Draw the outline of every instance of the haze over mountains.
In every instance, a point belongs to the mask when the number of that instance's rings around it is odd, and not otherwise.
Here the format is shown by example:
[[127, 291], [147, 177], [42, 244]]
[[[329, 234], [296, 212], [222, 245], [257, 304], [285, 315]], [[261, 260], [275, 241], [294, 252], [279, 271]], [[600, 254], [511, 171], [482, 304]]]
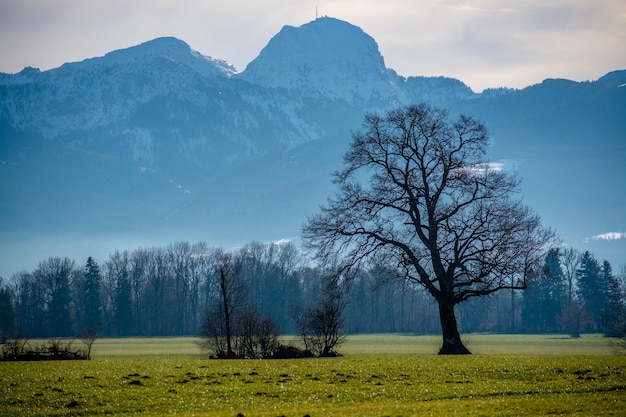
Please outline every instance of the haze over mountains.
[[[137, 46], [43, 72], [28, 67], [18, 74], [0, 74], [0, 277], [31, 268], [47, 256], [70, 256], [82, 263], [89, 255], [102, 262], [111, 251], [163, 244], [179, 240], [204, 240], [213, 245], [228, 248], [256, 240], [264, 242], [298, 238], [301, 224], [332, 194], [331, 173], [339, 167], [354, 130], [360, 128], [365, 113], [423, 101], [482, 119], [493, 135], [489, 158], [523, 176], [523, 200], [542, 216], [546, 225], [556, 228], [565, 243], [609, 260], [616, 269], [626, 261], [626, 70], [614, 71], [588, 83], [553, 79], [521, 90], [501, 88], [475, 93], [460, 80], [442, 77], [401, 77], [387, 67], [374, 39], [350, 23], [323, 17], [299, 27], [285, 26], [241, 73], [222, 60], [206, 57], [176, 38], [159, 38]], [[603, 240], [601, 236], [623, 238]]]

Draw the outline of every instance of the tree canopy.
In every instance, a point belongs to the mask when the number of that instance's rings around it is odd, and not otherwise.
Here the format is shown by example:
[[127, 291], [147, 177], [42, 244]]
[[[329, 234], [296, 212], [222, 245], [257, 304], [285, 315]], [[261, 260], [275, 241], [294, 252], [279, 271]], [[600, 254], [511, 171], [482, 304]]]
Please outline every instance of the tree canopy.
[[349, 267], [382, 255], [403, 278], [421, 284], [438, 302], [444, 344], [439, 353], [469, 353], [460, 340], [454, 309], [458, 303], [503, 289], [524, 289], [529, 270], [541, 260], [547, 249], [555, 240], [553, 232], [542, 227], [539, 217], [515, 197], [518, 191], [519, 179], [485, 158], [489, 140], [486, 127], [475, 119], [462, 115], [452, 118], [446, 110], [422, 104], [408, 106], [389, 111], [383, 115], [366, 114], [363, 130], [355, 133], [351, 147], [344, 157], [344, 167], [334, 175], [338, 191], [302, 229], [307, 246], [323, 260], [342, 254]]

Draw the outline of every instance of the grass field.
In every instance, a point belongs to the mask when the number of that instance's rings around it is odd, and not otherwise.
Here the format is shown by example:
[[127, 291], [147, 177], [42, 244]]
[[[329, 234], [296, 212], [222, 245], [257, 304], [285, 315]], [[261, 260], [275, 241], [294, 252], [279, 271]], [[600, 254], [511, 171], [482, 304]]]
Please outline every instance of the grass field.
[[[612, 351], [606, 338], [599, 335], [584, 335], [580, 338], [574, 339], [564, 335], [512, 335], [471, 334], [464, 336], [464, 341], [474, 354], [561, 355], [610, 355]], [[100, 339], [95, 343], [93, 356], [97, 359], [132, 358], [205, 358], [198, 348], [196, 337], [178, 337], [176, 338], [146, 338]], [[379, 356], [395, 355], [436, 354], [441, 344], [441, 336], [430, 335], [422, 336], [395, 334], [351, 335], [339, 349], [344, 356], [374, 355]], [[285, 338], [285, 343], [296, 342], [291, 338]]]
[[440, 338], [427, 336], [365, 335], [350, 337], [341, 350], [346, 356], [337, 358], [276, 361], [248, 360], [206, 360], [200, 354], [194, 338], [134, 339], [105, 339], [97, 341], [94, 350], [96, 360], [66, 362], [0, 363], [0, 416], [159, 415], [222, 417], [251, 416], [397, 416], [500, 415], [504, 416], [537, 415], [626, 415], [626, 356], [611, 355], [605, 339], [595, 336], [572, 339], [556, 336], [469, 335], [465, 338], [476, 355], [457, 357], [435, 356]]

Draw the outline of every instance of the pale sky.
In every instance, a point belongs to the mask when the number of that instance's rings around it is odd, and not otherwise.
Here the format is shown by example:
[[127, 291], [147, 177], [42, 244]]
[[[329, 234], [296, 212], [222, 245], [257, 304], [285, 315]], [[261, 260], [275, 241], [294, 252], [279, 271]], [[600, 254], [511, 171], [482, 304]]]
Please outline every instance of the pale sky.
[[502, 86], [520, 88], [541, 82], [544, 78], [566, 78], [578, 81], [595, 80], [609, 71], [626, 68], [626, 1], [620, 0], [339, 0], [0, 0], [0, 72], [16, 73], [28, 65], [46, 70], [71, 62], [102, 55], [113, 50], [129, 47], [162, 36], [175, 36], [203, 54], [228, 61], [241, 71], [284, 25], [299, 26], [314, 19], [316, 13], [344, 20], [360, 27], [377, 41], [387, 66], [402, 75], [447, 76], [459, 79], [478, 92], [485, 88]]

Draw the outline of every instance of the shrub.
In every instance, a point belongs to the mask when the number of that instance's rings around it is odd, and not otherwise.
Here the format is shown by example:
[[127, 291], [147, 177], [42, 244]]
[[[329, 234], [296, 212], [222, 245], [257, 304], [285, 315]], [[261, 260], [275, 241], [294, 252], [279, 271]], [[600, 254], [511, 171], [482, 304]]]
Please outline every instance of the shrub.
[[262, 318], [256, 309], [250, 307], [246, 307], [236, 312], [232, 320], [232, 332], [231, 337], [234, 356], [229, 356], [226, 338], [226, 328], [218, 317], [221, 312], [215, 310], [213, 314], [208, 314], [201, 330], [201, 338], [200, 347], [215, 358], [229, 358], [265, 359], [272, 358], [280, 346], [278, 339], [280, 335], [278, 325], [269, 317]]
[[80, 349], [73, 349], [73, 341], [64, 341], [58, 338], [52, 338], [38, 346], [29, 346], [28, 339], [21, 335], [17, 335], [8, 339], [2, 348], [3, 355], [2, 360], [7, 361], [31, 361], [54, 360], [81, 360], [88, 359], [87, 353]]

